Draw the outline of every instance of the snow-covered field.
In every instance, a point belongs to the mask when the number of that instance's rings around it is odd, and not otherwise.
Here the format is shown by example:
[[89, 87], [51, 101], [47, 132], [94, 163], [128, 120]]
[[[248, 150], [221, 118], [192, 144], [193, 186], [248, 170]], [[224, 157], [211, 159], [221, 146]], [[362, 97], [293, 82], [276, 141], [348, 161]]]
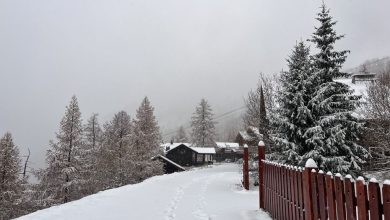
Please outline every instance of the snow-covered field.
[[266, 220], [271, 219], [267, 214], [258, 209], [258, 191], [243, 191], [240, 185], [241, 178], [237, 164], [224, 164], [220, 165], [215, 165], [210, 168], [206, 168], [168, 175], [154, 177], [139, 184], [126, 186], [98, 193], [73, 202], [39, 211], [19, 218], [21, 220], [28, 220], [37, 219], [41, 220], [64, 219], [89, 219], [93, 220], [104, 219], [128, 219], [151, 220], [190, 220], [194, 219], [207, 220]]

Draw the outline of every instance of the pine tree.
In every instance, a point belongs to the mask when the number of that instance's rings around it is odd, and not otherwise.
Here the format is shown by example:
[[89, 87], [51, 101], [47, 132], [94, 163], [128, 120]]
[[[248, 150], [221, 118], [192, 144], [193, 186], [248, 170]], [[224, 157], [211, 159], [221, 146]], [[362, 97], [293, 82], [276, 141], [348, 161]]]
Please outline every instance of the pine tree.
[[335, 172], [345, 173], [349, 171], [359, 171], [368, 154], [366, 150], [357, 144], [358, 136], [363, 125], [351, 114], [359, 103], [360, 96], [353, 95], [348, 85], [333, 81], [335, 78], [348, 76], [340, 70], [346, 59], [346, 54], [350, 51], [336, 51], [334, 47], [336, 41], [342, 39], [344, 35], [338, 35], [334, 29], [335, 22], [332, 19], [326, 6], [323, 4], [317, 18], [321, 25], [315, 29], [310, 41], [314, 43], [319, 52], [313, 56], [315, 72], [315, 77], [310, 80], [314, 92], [308, 106], [312, 113], [314, 125], [308, 129], [304, 135], [306, 139], [306, 147], [303, 154], [301, 164], [309, 158], [315, 159], [321, 168]]
[[180, 143], [184, 143], [188, 142], [188, 140], [186, 132], [183, 126], [180, 126], [177, 132], [176, 139], [176, 141]]
[[136, 182], [132, 179], [133, 160], [135, 159], [130, 157], [131, 146], [132, 142], [131, 139], [133, 127], [130, 117], [125, 111], [121, 111], [114, 115], [112, 120], [104, 125], [103, 143], [99, 150], [97, 166], [99, 170], [98, 177], [101, 185], [101, 189], [109, 189]]
[[48, 206], [68, 202], [82, 197], [81, 188], [84, 182], [83, 174], [81, 176], [83, 166], [81, 158], [82, 154], [83, 143], [82, 139], [83, 133], [81, 114], [78, 104], [77, 98], [73, 96], [70, 103], [66, 108], [65, 116], [61, 119], [59, 132], [56, 135], [56, 140], [50, 142], [50, 148], [47, 152], [46, 158], [47, 168], [43, 169], [38, 172], [38, 177], [40, 181], [40, 186], [38, 187], [42, 190], [41, 199], [44, 206]]
[[305, 153], [306, 145], [306, 139], [304, 135], [308, 128], [313, 125], [313, 120], [310, 109], [308, 109], [308, 104], [312, 92], [310, 80], [313, 76], [313, 71], [311, 67], [309, 46], [308, 48], [303, 42], [299, 42], [295, 47], [287, 61], [288, 65], [288, 71], [282, 72], [281, 77], [282, 89], [279, 98], [279, 115], [280, 119], [276, 122], [276, 126], [278, 129], [278, 134], [276, 140], [281, 148], [284, 162], [291, 164], [297, 164], [301, 159], [302, 154]]
[[194, 146], [203, 147], [212, 147], [216, 145], [214, 140], [215, 136], [215, 125], [216, 123], [213, 118], [213, 113], [211, 107], [205, 99], [202, 99], [200, 103], [196, 108], [195, 112], [193, 114], [191, 122], [192, 131], [191, 135], [192, 137], [192, 141]]
[[84, 172], [82, 174], [86, 180], [84, 188], [86, 194], [92, 194], [96, 192], [99, 188], [99, 182], [96, 177], [98, 172], [97, 162], [98, 152], [101, 146], [102, 142], [102, 137], [103, 133], [98, 121], [98, 114], [94, 113], [89, 119], [84, 127], [84, 148], [82, 157], [83, 169]]
[[6, 133], [0, 140], [0, 211], [0, 219], [10, 219], [18, 216], [21, 212], [20, 207], [22, 195], [22, 182], [19, 176], [21, 171], [20, 162], [19, 151], [13, 142], [12, 136], [10, 133]]
[[147, 97], [145, 97], [142, 102], [136, 113], [136, 118], [133, 123], [134, 123], [134, 129], [132, 141], [132, 152], [135, 163], [133, 173], [136, 180], [138, 182], [142, 181], [152, 176], [163, 173], [163, 165], [157, 160], [151, 160], [151, 158], [161, 153], [160, 150], [161, 136], [158, 124], [154, 115], [154, 109], [151, 105]]

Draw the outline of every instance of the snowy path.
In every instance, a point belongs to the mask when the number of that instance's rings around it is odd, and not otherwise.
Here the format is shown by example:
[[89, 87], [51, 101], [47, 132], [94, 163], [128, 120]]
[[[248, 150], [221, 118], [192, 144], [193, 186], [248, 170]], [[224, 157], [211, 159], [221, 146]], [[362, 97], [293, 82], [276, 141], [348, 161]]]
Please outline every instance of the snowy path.
[[89, 219], [94, 220], [101, 219], [160, 220], [241, 220], [267, 220], [271, 218], [258, 209], [258, 191], [252, 191], [247, 192], [242, 190], [239, 185], [241, 178], [236, 164], [223, 164], [208, 168], [162, 176], [154, 177], [139, 184], [126, 186], [119, 188], [98, 193], [70, 203], [39, 211], [20, 218], [24, 220], [27, 219], [48, 219]]

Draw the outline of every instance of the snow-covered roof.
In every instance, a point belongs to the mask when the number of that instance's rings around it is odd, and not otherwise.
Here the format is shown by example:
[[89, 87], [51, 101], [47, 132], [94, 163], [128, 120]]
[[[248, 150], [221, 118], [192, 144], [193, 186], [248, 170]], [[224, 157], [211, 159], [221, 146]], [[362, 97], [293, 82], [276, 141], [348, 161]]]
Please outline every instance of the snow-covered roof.
[[[198, 153], [205, 154], [214, 154], [216, 153], [215, 148], [211, 147], [189, 147], [192, 145], [188, 143], [174, 143], [172, 144], [168, 143], [166, 144], [160, 145], [164, 148], [164, 152], [167, 153], [173, 149], [175, 149], [177, 147], [182, 145], [187, 147]], [[168, 146], [169, 148], [169, 149], [167, 148]]]
[[166, 157], [161, 155], [159, 155], [154, 158], [158, 157], [170, 163], [183, 171], [185, 171], [185, 168], [184, 168], [178, 164], [174, 162]]
[[239, 131], [240, 136], [245, 140], [249, 141], [253, 139], [252, 138], [246, 131]]
[[160, 145], [165, 153], [183, 144], [184, 146], [185, 144], [188, 148], [190, 145], [189, 143], [166, 143], [161, 145]]
[[366, 95], [367, 93], [367, 82], [360, 82], [352, 83], [352, 79], [350, 78], [340, 78], [342, 79], [337, 79], [333, 81], [338, 82], [348, 85], [353, 91], [354, 89], [354, 95]]
[[214, 154], [216, 153], [215, 148], [211, 147], [189, 147], [193, 150], [198, 153], [203, 154]]
[[217, 147], [220, 148], [239, 148], [239, 143], [229, 142], [216, 142]]

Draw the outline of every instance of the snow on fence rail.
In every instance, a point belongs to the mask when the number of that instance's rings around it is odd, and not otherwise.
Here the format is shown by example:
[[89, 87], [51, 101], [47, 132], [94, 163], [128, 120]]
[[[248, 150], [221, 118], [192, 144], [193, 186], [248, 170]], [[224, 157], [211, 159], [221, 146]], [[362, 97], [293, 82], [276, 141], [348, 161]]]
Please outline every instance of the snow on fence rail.
[[319, 219], [323, 220], [327, 219], [332, 220], [350, 220], [354, 219], [363, 220], [390, 220], [390, 181], [385, 181], [382, 188], [375, 179], [371, 179], [367, 184], [361, 176], [355, 180], [349, 175], [343, 177], [339, 174], [334, 175], [330, 172], [326, 173], [318, 169], [314, 161], [309, 159], [304, 168], [277, 163], [265, 160], [264, 150], [264, 143], [259, 143], [258, 151], [259, 155], [259, 198], [260, 208], [268, 211], [273, 218], [283, 220], [287, 219], [296, 220], [315, 220]]

